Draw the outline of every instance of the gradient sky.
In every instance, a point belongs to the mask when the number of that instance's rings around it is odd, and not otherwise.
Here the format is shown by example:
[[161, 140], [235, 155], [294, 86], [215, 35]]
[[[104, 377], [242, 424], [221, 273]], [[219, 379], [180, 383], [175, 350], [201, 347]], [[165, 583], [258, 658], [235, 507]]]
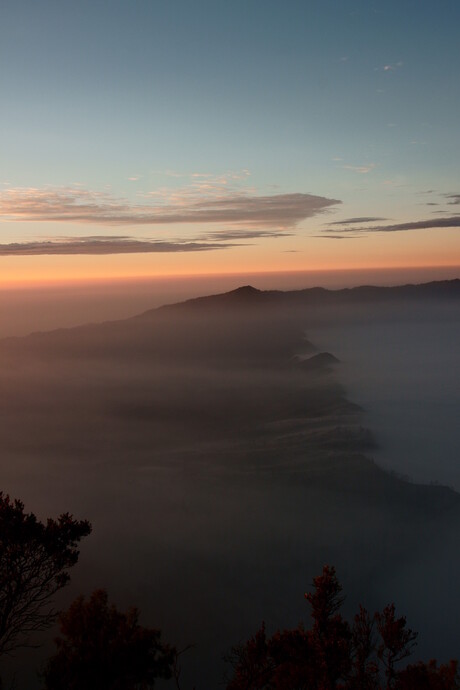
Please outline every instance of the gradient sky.
[[0, 17], [0, 277], [4, 281], [225, 272], [396, 266], [460, 265], [460, 52], [458, 38], [460, 7], [458, 0], [427, 1], [313, 0], [211, 0], [90, 0], [1, 0]]

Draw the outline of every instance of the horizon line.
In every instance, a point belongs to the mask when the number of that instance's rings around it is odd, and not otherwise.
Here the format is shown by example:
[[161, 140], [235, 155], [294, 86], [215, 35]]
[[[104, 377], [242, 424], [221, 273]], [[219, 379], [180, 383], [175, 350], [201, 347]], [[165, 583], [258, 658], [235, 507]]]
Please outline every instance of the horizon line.
[[458, 271], [460, 278], [460, 264], [434, 264], [433, 265], [367, 266], [361, 266], [334, 268], [329, 267], [288, 270], [256, 270], [189, 273], [169, 273], [153, 275], [127, 275], [56, 278], [24, 278], [0, 280], [0, 289], [25, 289], [33, 287], [52, 287], [63, 286], [76, 287], [86, 285], [98, 285], [118, 283], [130, 283], [163, 282], [182, 279], [189, 280], [229, 278], [243, 276], [295, 276], [325, 274], [380, 273], [387, 273], [403, 271], [413, 272], [424, 271]]

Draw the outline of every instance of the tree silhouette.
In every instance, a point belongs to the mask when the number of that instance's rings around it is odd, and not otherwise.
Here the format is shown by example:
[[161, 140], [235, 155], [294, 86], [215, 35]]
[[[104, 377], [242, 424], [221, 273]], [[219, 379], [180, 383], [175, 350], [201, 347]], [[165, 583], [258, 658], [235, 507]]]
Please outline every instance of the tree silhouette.
[[278, 631], [272, 638], [267, 639], [264, 623], [261, 628], [247, 643], [233, 647], [226, 659], [234, 668], [234, 676], [228, 685], [228, 690], [258, 689], [282, 690], [287, 687], [292, 688], [309, 688], [308, 682], [311, 678], [312, 651], [309, 645], [308, 634], [301, 626], [293, 630]]
[[390, 690], [395, 687], [396, 673], [396, 665], [401, 661], [410, 655], [415, 644], [417, 634], [410, 629], [406, 629], [406, 621], [405, 617], [395, 618], [395, 606], [392, 604], [385, 607], [382, 613], [376, 613], [375, 615], [378, 631], [381, 637], [381, 641], [377, 648], [377, 653], [384, 666], [386, 679], [386, 690]]
[[46, 690], [146, 690], [153, 687], [156, 678], [171, 678], [177, 651], [171, 646], [161, 643], [161, 634], [158, 630], [144, 627], [138, 624], [139, 611], [133, 607], [125, 613], [119, 612], [114, 605], [109, 605], [106, 590], [96, 590], [86, 602], [81, 596], [59, 618], [61, 637], [56, 638], [57, 652], [47, 663], [43, 675]]
[[359, 611], [355, 616], [352, 631], [351, 677], [349, 679], [349, 687], [364, 690], [375, 690], [379, 688], [378, 677], [378, 663], [374, 658], [375, 644], [374, 627], [375, 621], [364, 607], [360, 606]]
[[44, 523], [40, 522], [33, 513], [25, 513], [23, 503], [0, 492], [0, 655], [8, 653], [21, 646], [29, 646], [30, 634], [48, 627], [54, 620], [56, 615], [52, 608], [52, 596], [70, 580], [68, 570], [77, 562], [79, 554], [77, 547], [79, 541], [91, 532], [91, 525], [86, 521], [77, 521], [67, 513], [60, 516], [57, 520], [49, 519]]
[[361, 606], [351, 625], [338, 613], [343, 602], [342, 590], [333, 567], [325, 566], [321, 575], [314, 579], [312, 592], [305, 595], [312, 608], [313, 627], [308, 631], [301, 625], [292, 630], [277, 631], [271, 638], [267, 637], [264, 625], [249, 641], [233, 648], [228, 659], [234, 672], [226, 690], [459, 690], [460, 684], [456, 661], [438, 667], [436, 662], [420, 663], [401, 669], [400, 664], [412, 652], [417, 635], [406, 626], [406, 618], [396, 618], [394, 603], [384, 608], [383, 613], [376, 613], [373, 617]]
[[426, 664], [422, 662], [415, 665], [409, 665], [397, 675], [395, 690], [452, 690], [460, 687], [458, 672], [458, 661], [451, 661], [447, 664], [437, 666], [436, 660], [432, 660]]
[[272, 690], [299, 689], [312, 689], [330, 690], [337, 687], [337, 680], [348, 674], [351, 667], [350, 655], [352, 635], [349, 625], [338, 612], [343, 601], [341, 594], [342, 589], [338, 581], [333, 567], [325, 566], [321, 575], [315, 578], [313, 583], [314, 589], [313, 593], [304, 595], [312, 607], [313, 628], [307, 631], [301, 624], [294, 630], [277, 631], [271, 638], [267, 639], [264, 625], [247, 643], [233, 648], [227, 660], [233, 665], [234, 675], [228, 686], [228, 690], [261, 690], [265, 688]]
[[321, 575], [313, 579], [314, 592], [304, 594], [312, 609], [311, 615], [315, 624], [309, 634], [310, 645], [313, 653], [317, 685], [323, 690], [332, 690], [337, 687], [337, 681], [347, 676], [351, 665], [350, 658], [352, 634], [349, 625], [338, 612], [344, 600], [341, 594], [342, 588], [337, 579], [335, 569], [329, 566], [325, 566]]

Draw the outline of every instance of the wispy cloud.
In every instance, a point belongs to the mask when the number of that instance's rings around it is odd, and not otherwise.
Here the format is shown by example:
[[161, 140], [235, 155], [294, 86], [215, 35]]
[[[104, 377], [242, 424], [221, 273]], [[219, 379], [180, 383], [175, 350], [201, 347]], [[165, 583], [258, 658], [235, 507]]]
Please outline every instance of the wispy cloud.
[[202, 178], [226, 184], [230, 181], [238, 181], [245, 180], [249, 177], [251, 173], [248, 169], [243, 169], [236, 171], [229, 171], [219, 175], [216, 175], [212, 173], [207, 173], [195, 172], [190, 174], [190, 178]]
[[97, 255], [143, 253], [199, 252], [229, 248], [237, 245], [231, 244], [190, 241], [180, 241], [140, 240], [122, 236], [110, 236], [106, 237], [91, 236], [87, 237], [72, 237], [20, 243], [0, 244], [0, 256], [57, 255]]
[[389, 72], [394, 71], [400, 69], [403, 65], [403, 61], [399, 61], [395, 63], [389, 63], [383, 66], [383, 71], [385, 72]]
[[172, 178], [187, 180], [203, 179], [217, 181], [224, 183], [224, 184], [231, 180], [236, 181], [246, 180], [251, 174], [249, 170], [245, 168], [238, 170], [232, 170], [217, 174], [209, 172], [205, 172], [201, 170], [192, 172], [183, 172], [171, 169], [163, 170], [155, 170], [150, 172], [156, 175]]
[[325, 239], [336, 239], [340, 240], [347, 239], [360, 239], [364, 236], [363, 235], [335, 234], [323, 234], [313, 236], [318, 238]]
[[235, 196], [243, 196], [256, 195], [258, 190], [246, 184], [251, 173], [245, 169], [241, 171], [229, 172], [218, 175], [202, 172], [194, 172], [189, 174], [167, 173], [169, 177], [187, 178], [184, 185], [180, 187], [163, 186], [147, 192], [138, 193], [138, 197], [149, 201], [164, 204], [183, 206], [195, 202], [199, 202], [209, 199], [217, 199]]
[[228, 225], [241, 225], [260, 228], [292, 228], [305, 219], [316, 215], [341, 201], [305, 193], [279, 194], [261, 196], [250, 193], [236, 192], [222, 193], [220, 187], [217, 194], [214, 183], [207, 187], [202, 182], [198, 191], [194, 188], [186, 194], [176, 194], [172, 202], [171, 197], [155, 198], [149, 203], [134, 204], [122, 199], [118, 199], [107, 193], [95, 192], [78, 188], [8, 188], [0, 192], [0, 219], [11, 221], [38, 221], [95, 224], [111, 226], [184, 224], [199, 223], [220, 223]]
[[451, 205], [455, 205], [460, 204], [460, 194], [446, 194], [444, 195], [449, 201], [447, 202]]
[[355, 217], [331, 222], [328, 223], [328, 225], [343, 225], [361, 223], [367, 223], [387, 220], [386, 218], [378, 217]]
[[199, 239], [203, 240], [226, 241], [267, 238], [292, 237], [295, 233], [275, 230], [219, 230], [221, 231], [211, 232], [203, 235]]
[[370, 164], [357, 166], [351, 165], [346, 165], [340, 166], [344, 169], [352, 171], [361, 174], [367, 174], [371, 172], [376, 166], [376, 164], [374, 163], [368, 163]]
[[334, 229], [335, 232], [346, 233], [360, 233], [364, 234], [382, 232], [396, 232], [418, 230], [446, 228], [455, 228], [460, 227], [460, 216], [453, 216], [445, 218], [432, 218], [424, 220], [393, 224], [362, 227], [351, 227], [349, 226], [338, 229]]

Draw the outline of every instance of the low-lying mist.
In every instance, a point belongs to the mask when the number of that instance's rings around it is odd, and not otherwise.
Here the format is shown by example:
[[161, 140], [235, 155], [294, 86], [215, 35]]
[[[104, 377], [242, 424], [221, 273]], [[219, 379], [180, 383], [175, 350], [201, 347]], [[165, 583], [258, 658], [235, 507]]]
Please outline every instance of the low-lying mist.
[[328, 314], [324, 309], [315, 326], [311, 320], [309, 334], [318, 346], [330, 348], [342, 362], [341, 379], [353, 400], [363, 406], [367, 425], [372, 428], [378, 439], [378, 448], [373, 455], [380, 465], [416, 481], [439, 483], [460, 489], [460, 427], [458, 422], [460, 406], [460, 315], [459, 302], [443, 303], [427, 300], [419, 303], [390, 305], [376, 309], [357, 307]]
[[[335, 565], [347, 595], [346, 612], [355, 611], [360, 601], [372, 610], [394, 600], [413, 628], [421, 630], [419, 655], [444, 660], [456, 655], [460, 607], [453, 582], [445, 573], [459, 568], [460, 497], [450, 489], [409, 483], [383, 470], [372, 460], [392, 456], [371, 398], [364, 398], [367, 384], [377, 402], [389, 391], [395, 400], [404, 383], [402, 345], [410, 352], [409, 335], [444, 331], [442, 343], [458, 328], [454, 307], [434, 306], [431, 313], [422, 301], [395, 313], [395, 305], [370, 303], [329, 308], [273, 294], [244, 289], [227, 296], [154, 311], [127, 320], [0, 341], [0, 395], [1, 489], [24, 500], [26, 507], [44, 517], [66, 511], [93, 522], [93, 533], [82, 546], [80, 562], [58, 604], [67, 605], [76, 595], [103, 586], [122, 608], [134, 603], [141, 608], [143, 623], [162, 628], [164, 638], [180, 646], [195, 645], [183, 659], [183, 687], [216, 688], [223, 678], [222, 656], [230, 646], [250, 636], [265, 619], [268, 628], [295, 626], [309, 612], [302, 596], [325, 562]], [[17, 677], [19, 688], [34, 689], [34, 669], [50, 650], [46, 643], [44, 649], [24, 653]], [[421, 377], [408, 380], [421, 396], [432, 377], [422, 356], [435, 352], [423, 348], [413, 355]], [[411, 417], [396, 416], [409, 431]], [[410, 465], [391, 468], [404, 475]], [[446, 360], [446, 349], [441, 345], [438, 355]], [[432, 425], [432, 441], [436, 442], [437, 426]], [[339, 358], [317, 356], [323, 350]]]

